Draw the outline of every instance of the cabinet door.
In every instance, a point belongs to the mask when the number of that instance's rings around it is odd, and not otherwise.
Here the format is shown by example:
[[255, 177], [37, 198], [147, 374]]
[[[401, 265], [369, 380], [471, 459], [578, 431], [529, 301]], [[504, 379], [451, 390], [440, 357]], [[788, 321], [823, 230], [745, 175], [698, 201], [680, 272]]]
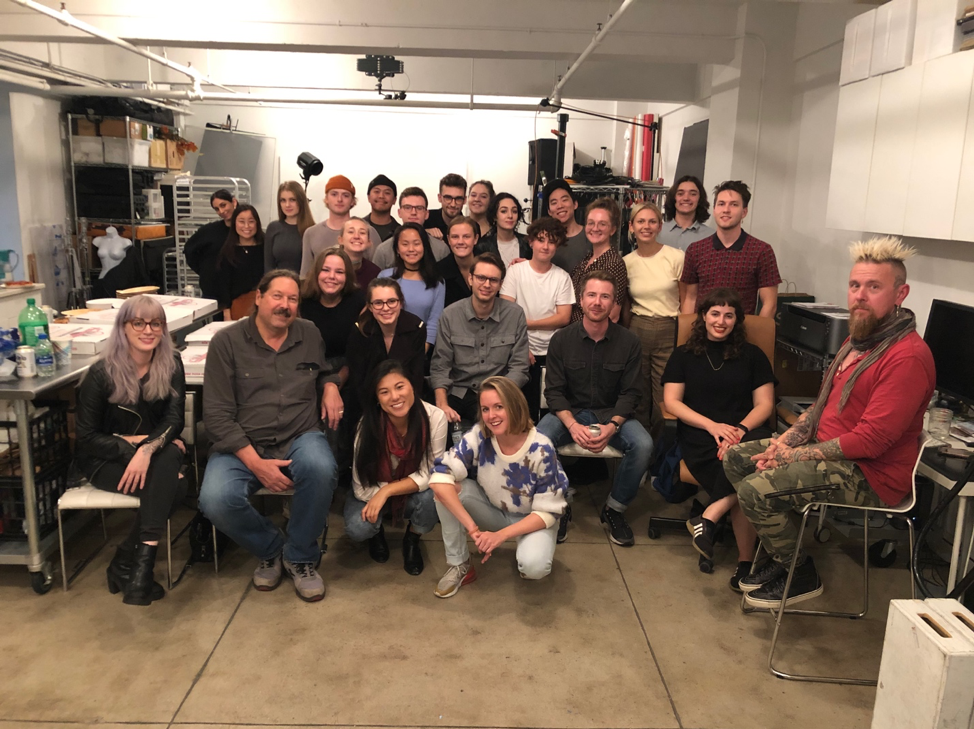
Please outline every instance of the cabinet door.
[[869, 178], [864, 225], [866, 231], [903, 235], [911, 167], [914, 150], [923, 74], [923, 66], [913, 66], [882, 76], [875, 135]]
[[974, 78], [974, 54], [958, 53], [932, 60], [925, 64], [921, 91], [914, 160], [911, 171], [904, 234], [910, 236], [944, 239], [951, 239], [953, 230], [965, 137], [969, 123], [968, 115]]
[[961, 167], [960, 179], [957, 189], [956, 208], [953, 224], [952, 239], [957, 240], [974, 242], [974, 84], [970, 92], [970, 103]]
[[865, 210], [881, 84], [881, 78], [877, 77], [840, 87], [832, 161], [826, 221], [827, 227], [859, 231], [864, 229]]
[[840, 85], [846, 84], [866, 79], [870, 74], [874, 30], [877, 12], [875, 8], [851, 19], [846, 26], [842, 63], [840, 71]]

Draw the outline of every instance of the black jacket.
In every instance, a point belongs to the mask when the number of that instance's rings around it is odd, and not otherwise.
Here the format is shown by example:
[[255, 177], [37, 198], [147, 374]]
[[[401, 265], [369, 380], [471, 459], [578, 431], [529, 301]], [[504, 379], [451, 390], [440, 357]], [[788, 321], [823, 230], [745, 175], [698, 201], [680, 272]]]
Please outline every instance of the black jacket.
[[418, 317], [407, 311], [402, 311], [397, 322], [395, 334], [389, 352], [386, 351], [383, 334], [378, 325], [374, 325], [368, 333], [363, 332], [357, 323], [351, 332], [346, 352], [346, 358], [353, 391], [361, 403], [369, 400], [368, 388], [375, 368], [385, 359], [395, 359], [401, 362], [417, 396], [421, 395], [422, 391], [426, 358], [425, 354], [426, 332], [425, 325]]
[[220, 219], [201, 226], [190, 238], [185, 245], [184, 252], [187, 264], [195, 272], [199, 275], [201, 292], [205, 298], [217, 298], [220, 282], [216, 267], [217, 259], [221, 248], [228, 236], [229, 228], [224, 221]]
[[75, 424], [76, 433], [75, 462], [79, 470], [89, 479], [107, 461], [128, 462], [137, 448], [123, 439], [124, 435], [146, 435], [148, 442], [162, 437], [164, 446], [179, 436], [184, 427], [185, 379], [181, 359], [177, 352], [175, 356], [176, 365], [171, 382], [176, 394], [158, 401], [146, 401], [140, 396], [139, 401], [129, 406], [110, 403], [111, 385], [106, 372], [104, 362], [100, 360], [91, 367], [78, 390]]
[[[492, 228], [487, 234], [479, 239], [474, 251], [475, 255], [490, 252], [500, 257], [497, 239], [496, 229]], [[529, 244], [526, 235], [519, 233], [515, 233], [519, 246], [519, 258], [530, 259], [533, 257], [533, 250]]]

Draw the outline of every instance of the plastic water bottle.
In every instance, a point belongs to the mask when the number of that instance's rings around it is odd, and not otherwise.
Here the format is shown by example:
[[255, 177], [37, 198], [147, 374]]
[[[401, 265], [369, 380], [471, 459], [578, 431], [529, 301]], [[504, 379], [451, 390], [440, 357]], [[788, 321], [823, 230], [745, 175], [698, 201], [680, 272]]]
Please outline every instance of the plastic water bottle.
[[19, 314], [18, 323], [22, 345], [36, 347], [39, 333], [43, 332], [49, 336], [49, 330], [48, 317], [41, 309], [36, 306], [34, 298], [27, 298], [27, 305]]
[[37, 372], [38, 376], [42, 377], [53, 376], [56, 371], [53, 349], [52, 345], [47, 334], [43, 332], [37, 334], [37, 343], [35, 347], [35, 356]]

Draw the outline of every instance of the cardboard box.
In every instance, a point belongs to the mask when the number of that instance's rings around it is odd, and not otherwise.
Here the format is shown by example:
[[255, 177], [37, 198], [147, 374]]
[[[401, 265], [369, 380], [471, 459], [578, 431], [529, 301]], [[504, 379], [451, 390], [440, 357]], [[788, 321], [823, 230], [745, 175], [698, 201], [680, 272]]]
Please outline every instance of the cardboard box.
[[175, 308], [181, 310], [191, 310], [193, 313], [193, 319], [195, 320], [217, 311], [217, 301], [212, 299], [154, 294], [150, 294], [150, 296], [160, 302], [165, 309]]
[[131, 139], [104, 137], [103, 140], [105, 163], [127, 165], [138, 167], [148, 167], [151, 142], [139, 139]]
[[58, 340], [68, 339], [72, 341], [72, 353], [80, 355], [93, 355], [101, 353], [105, 347], [112, 329], [111, 325], [75, 322], [67, 324], [50, 324], [51, 340]]
[[215, 334], [220, 330], [236, 323], [232, 321], [213, 321], [197, 330], [187, 334], [185, 337], [186, 344], [209, 344]]
[[104, 155], [103, 140], [96, 136], [72, 136], [72, 155], [74, 164], [100, 164], [104, 163]]
[[[135, 235], [135, 240], [145, 240], [166, 237], [168, 229], [168, 226], [164, 224], [145, 224], [136, 226]], [[89, 238], [92, 238], [105, 235], [109, 224], [105, 223], [93, 223], [89, 225], [87, 233]], [[133, 239], [131, 226], [125, 225], [114, 225], [120, 237]]]
[[154, 168], [167, 169], [168, 164], [166, 140], [158, 139], [153, 139], [150, 143], [149, 166]]
[[128, 135], [126, 133], [126, 122], [121, 119], [105, 119], [100, 124], [101, 137], [125, 138], [127, 136], [132, 139], [137, 139], [141, 140], [145, 137], [146, 133], [144, 129], [145, 125], [141, 122], [129, 120]]
[[189, 346], [179, 352], [183, 363], [185, 375], [188, 380], [193, 379], [202, 380], [204, 373], [207, 354], [208, 350], [208, 346]]
[[168, 168], [174, 170], [180, 170], [182, 169], [185, 157], [185, 153], [179, 151], [176, 141], [170, 140], [166, 140], [166, 148]]
[[[174, 332], [192, 323], [193, 319], [193, 308], [169, 307], [163, 307], [166, 314], [166, 319], [170, 332]], [[79, 322], [89, 322], [93, 324], [112, 326], [119, 312], [118, 308], [105, 310], [90, 311], [76, 317]]]
[[84, 118], [73, 119], [72, 130], [72, 134], [76, 136], [89, 137], [95, 137], [99, 136], [99, 126], [97, 122], [90, 121]]

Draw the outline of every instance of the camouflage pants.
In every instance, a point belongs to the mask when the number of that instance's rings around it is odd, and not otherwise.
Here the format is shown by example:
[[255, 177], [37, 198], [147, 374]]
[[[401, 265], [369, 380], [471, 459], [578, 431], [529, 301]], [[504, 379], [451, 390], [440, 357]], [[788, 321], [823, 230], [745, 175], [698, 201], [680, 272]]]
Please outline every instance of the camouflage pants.
[[[738, 445], [730, 449], [723, 460], [725, 473], [737, 492], [741, 508], [756, 530], [765, 550], [778, 562], [789, 564], [797, 545], [798, 527], [795, 509], [812, 501], [825, 501], [836, 505], [880, 506], [882, 502], [867, 482], [861, 469], [852, 461], [800, 461], [764, 471], [758, 472], [751, 457], [765, 451], [771, 441], [765, 439]], [[829, 485], [835, 485], [833, 489], [778, 498], [769, 498], [770, 494], [778, 491]]]

